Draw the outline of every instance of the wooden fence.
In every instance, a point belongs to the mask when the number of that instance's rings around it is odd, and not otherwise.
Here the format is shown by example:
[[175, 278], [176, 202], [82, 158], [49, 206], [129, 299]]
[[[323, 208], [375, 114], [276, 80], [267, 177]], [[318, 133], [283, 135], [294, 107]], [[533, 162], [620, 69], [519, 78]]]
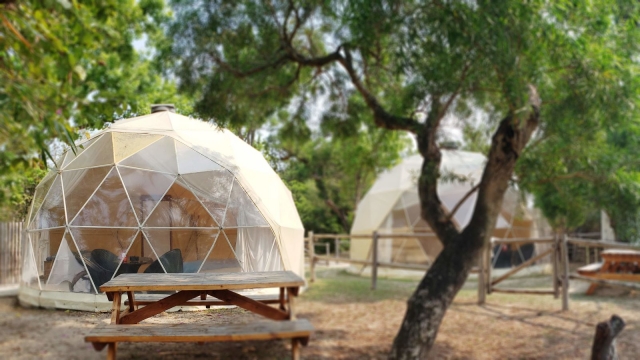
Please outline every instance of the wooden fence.
[[[577, 249], [586, 253], [586, 258], [581, 256], [579, 261], [594, 262], [601, 261], [600, 254], [602, 249], [619, 249], [640, 250], [640, 245], [633, 245], [580, 238], [570, 237], [566, 235], [557, 235], [552, 237], [538, 238], [493, 238], [481, 254], [477, 266], [470, 272], [478, 274], [478, 304], [484, 304], [487, 295], [495, 292], [546, 295], [552, 295], [556, 298], [562, 297], [562, 310], [568, 310], [569, 304], [569, 279], [576, 279], [617, 286], [624, 286], [635, 289], [640, 289], [640, 285], [628, 282], [590, 279], [570, 273], [571, 250], [575, 253]], [[382, 234], [375, 232], [369, 235], [327, 234], [315, 234], [311, 230], [306, 238], [307, 244], [306, 252], [309, 258], [310, 268], [310, 281], [314, 282], [316, 277], [315, 266], [318, 261], [332, 262], [343, 262], [360, 265], [371, 266], [371, 288], [376, 289], [378, 268], [383, 267], [412, 270], [428, 270], [429, 265], [381, 262], [378, 258], [378, 243], [381, 238], [397, 239], [402, 238], [414, 238], [424, 236], [434, 236], [430, 233]], [[523, 245], [526, 244], [546, 244], [550, 246], [527, 260], [494, 278], [492, 272], [492, 250], [495, 245]], [[518, 272], [542, 260], [549, 255], [552, 268], [551, 287], [547, 289], [508, 288], [497, 285]], [[372, 240], [371, 260], [356, 260], [341, 256], [340, 243], [341, 239], [356, 240]], [[325, 255], [317, 255], [315, 251], [316, 241], [322, 239], [333, 239], [335, 243], [335, 256], [329, 256], [328, 244], [322, 244], [325, 248]]]
[[[315, 234], [310, 230], [308, 236], [305, 240], [307, 243], [306, 253], [309, 258], [310, 270], [310, 281], [314, 282], [316, 277], [315, 268], [318, 261], [331, 262], [329, 261], [349, 263], [366, 266], [371, 266], [371, 288], [375, 290], [377, 286], [378, 270], [379, 267], [411, 270], [416, 270], [425, 271], [429, 269], [429, 265], [391, 262], [384, 262], [379, 260], [378, 245], [380, 239], [401, 239], [414, 238], [428, 236], [434, 236], [434, 233], [408, 233], [382, 234], [374, 231], [371, 235], [328, 234]], [[340, 239], [359, 240], [368, 240], [372, 241], [371, 260], [359, 260], [342, 257], [340, 253]], [[335, 243], [335, 256], [321, 255], [317, 255], [315, 252], [316, 241], [322, 239], [334, 239]], [[477, 268], [473, 268], [472, 272], [478, 272]]]
[[[569, 269], [567, 245], [567, 236], [559, 236], [540, 238], [514, 238], [506, 239], [492, 238], [490, 246], [485, 247], [479, 260], [478, 293], [478, 304], [485, 304], [486, 295], [494, 292], [527, 294], [544, 295], [552, 295], [556, 298], [562, 296], [562, 306], [563, 310], [568, 310]], [[494, 245], [508, 245], [518, 246], [528, 244], [548, 244], [549, 248], [541, 251], [536, 255], [527, 260], [503, 274], [493, 279], [491, 261], [492, 249]], [[508, 288], [504, 287], [497, 287], [496, 285], [522, 270], [534, 264], [547, 256], [551, 257], [552, 272], [551, 283], [552, 287], [547, 289]]]
[[21, 247], [23, 235], [24, 235], [22, 222], [5, 222], [0, 224], [0, 285], [11, 285], [20, 283], [21, 267]]

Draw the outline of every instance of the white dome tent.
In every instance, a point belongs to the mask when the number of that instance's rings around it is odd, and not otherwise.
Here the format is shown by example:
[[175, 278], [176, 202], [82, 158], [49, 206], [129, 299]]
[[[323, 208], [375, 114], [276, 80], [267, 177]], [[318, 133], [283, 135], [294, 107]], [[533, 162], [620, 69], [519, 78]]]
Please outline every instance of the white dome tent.
[[56, 162], [55, 167], [37, 187], [28, 219], [20, 297], [22, 303], [31, 305], [97, 311], [109, 309], [110, 305], [99, 290], [100, 285], [121, 273], [143, 272], [238, 272], [290, 270], [303, 277], [303, 228], [290, 192], [260, 153], [227, 130], [168, 111], [159, 111], [148, 115], [118, 121], [79, 145], [76, 154], [69, 150]]
[[[405, 159], [398, 165], [380, 175], [357, 207], [351, 231], [351, 235], [371, 235], [375, 230], [382, 234], [403, 233], [418, 233], [426, 235], [414, 238], [389, 239], [381, 238], [379, 242], [378, 257], [379, 262], [430, 265], [442, 249], [441, 244], [426, 222], [421, 218], [417, 182], [424, 159], [419, 155], [414, 155]], [[438, 194], [445, 208], [450, 212], [480, 180], [486, 159], [482, 154], [456, 150], [442, 150], [441, 172], [442, 176], [438, 188]], [[527, 211], [520, 203], [517, 191], [511, 188], [507, 192], [493, 235], [497, 237], [530, 237], [534, 228], [533, 222]], [[454, 222], [460, 230], [470, 221], [478, 193], [473, 193], [460, 205], [453, 217]], [[351, 240], [350, 257], [355, 260], [370, 260], [372, 240]]]

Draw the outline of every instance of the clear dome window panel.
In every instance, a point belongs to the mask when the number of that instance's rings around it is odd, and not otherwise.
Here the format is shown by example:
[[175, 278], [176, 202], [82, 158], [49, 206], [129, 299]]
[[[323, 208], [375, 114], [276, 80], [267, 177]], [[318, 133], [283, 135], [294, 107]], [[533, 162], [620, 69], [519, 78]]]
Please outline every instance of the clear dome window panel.
[[114, 277], [118, 270], [138, 231], [137, 229], [110, 228], [77, 228], [71, 227], [71, 233], [81, 253], [87, 268], [89, 274], [98, 291], [100, 286]]
[[79, 252], [69, 233], [65, 233], [63, 237], [59, 239], [51, 239], [51, 246], [52, 250], [57, 249], [54, 255], [48, 257], [45, 261], [45, 272], [44, 277], [47, 283], [43, 286], [44, 290], [71, 292], [91, 293], [93, 289], [90, 278], [84, 265]]
[[139, 273], [164, 272], [164, 270], [157, 260], [157, 256], [151, 247], [144, 232], [138, 232], [128, 250], [124, 261], [120, 266], [115, 276], [124, 273]]
[[178, 179], [171, 187], [164, 197], [158, 203], [153, 211], [144, 225], [146, 227], [203, 227], [209, 228], [219, 226], [205, 208], [190, 190]]
[[92, 139], [86, 141], [76, 146], [76, 150], [75, 154], [70, 148], [66, 152], [67, 156], [65, 157], [63, 162], [60, 168], [64, 168], [68, 165], [78, 156], [93, 143], [101, 136], [99, 136]]
[[152, 251], [156, 254], [157, 258], [145, 271], [147, 273], [159, 273], [163, 272], [170, 273], [180, 273], [184, 272], [184, 255], [180, 246], [180, 236], [173, 231], [167, 229], [161, 230], [144, 229], [144, 235]]
[[117, 171], [113, 168], [95, 193], [91, 197], [76, 217], [71, 223], [72, 226], [98, 226], [121, 227], [133, 227], [138, 226], [133, 210]]
[[437, 257], [443, 248], [442, 244], [438, 238], [434, 235], [435, 236], [431, 236], [421, 237], [417, 238], [417, 241], [421, 246], [423, 252], [427, 258], [429, 263], [433, 262]]
[[410, 227], [409, 226], [404, 208], [399, 210], [392, 210], [392, 227], [395, 229], [407, 229]]
[[90, 146], [65, 167], [65, 170], [69, 170], [92, 167], [95, 167], [114, 164], [113, 147], [112, 138], [110, 132], [102, 135]]
[[236, 234], [234, 230], [230, 229], [228, 234], [220, 233], [215, 242], [214, 246], [200, 270], [201, 273], [213, 273], [236, 272], [242, 272], [242, 266], [236, 257], [233, 249], [236, 245]]
[[236, 179], [234, 181], [225, 214], [224, 227], [251, 226], [263, 226], [268, 224], [254, 203], [249, 197], [240, 185]]
[[228, 170], [218, 170], [180, 175], [184, 181], [208, 210], [218, 224], [223, 223], [224, 215], [230, 195], [234, 177]]
[[96, 190], [111, 169], [110, 165], [102, 167], [67, 171], [62, 171], [62, 177], [67, 215], [69, 219], [73, 219], [82, 207]]
[[408, 190], [410, 191], [405, 191], [401, 196], [402, 203], [404, 207], [410, 207], [415, 205], [419, 206], [420, 204], [420, 200], [419, 195], [416, 190]]
[[418, 264], [427, 265], [430, 261], [419, 242], [413, 238], [409, 238], [405, 239], [393, 239], [392, 246], [392, 256], [391, 258], [392, 262], [401, 263]]
[[63, 164], [64, 164], [64, 160], [67, 155], [67, 153], [66, 151], [64, 152], [54, 160], [54, 164], [56, 169], [61, 169]]
[[151, 170], [173, 174], [178, 174], [175, 147], [173, 139], [165, 136], [161, 139], [144, 148], [136, 153], [121, 161], [119, 164], [136, 168]]
[[426, 221], [421, 218], [416, 222], [416, 223], [414, 226], [414, 232], [419, 233], [432, 233], [432, 231], [428, 224], [427, 225]]
[[275, 237], [270, 228], [238, 228], [236, 229], [224, 229], [229, 235], [233, 235], [232, 231], [235, 230], [236, 234], [236, 244], [235, 249], [237, 255], [244, 267], [244, 271], [250, 272], [265, 271], [272, 271], [282, 269], [282, 263], [278, 248], [275, 242]]
[[57, 176], [47, 194], [39, 210], [36, 214], [32, 224], [31, 229], [43, 229], [64, 226], [66, 223], [64, 205], [62, 186], [61, 176]]
[[53, 183], [56, 179], [56, 173], [52, 171], [47, 174], [43, 180], [36, 188], [33, 200], [31, 207], [31, 211], [29, 220], [30, 226], [33, 221], [43, 202]]
[[413, 205], [406, 208], [407, 215], [409, 219], [411, 226], [415, 226], [421, 218], [421, 211], [420, 206], [416, 204], [417, 205]]
[[[24, 248], [22, 253], [24, 257], [21, 272], [21, 283], [29, 287], [33, 288], [40, 289], [40, 274], [37, 266], [32, 238], [40, 235], [33, 233], [35, 234], [27, 234], [27, 240], [23, 243]], [[43, 266], [42, 274], [44, 277], [44, 264]]]
[[139, 222], [144, 223], [156, 205], [165, 195], [172, 184], [175, 180], [176, 176], [163, 173], [147, 171], [123, 167], [118, 167], [118, 170], [137, 216]]
[[184, 174], [208, 171], [220, 170], [223, 168], [213, 161], [189, 147], [178, 141], [175, 141], [178, 166], [178, 170], [180, 174]]
[[158, 140], [162, 138], [162, 135], [118, 132], [112, 132], [114, 147], [114, 161], [117, 163], [139, 151]]
[[[144, 231], [147, 234], [149, 242], [158, 254], [164, 254], [174, 250], [179, 252], [181, 263], [170, 263], [171, 259], [179, 261], [177, 256], [170, 258], [163, 262], [164, 267], [169, 272], [181, 272], [194, 273], [198, 271], [209, 254], [219, 233], [219, 229], [181, 229], [177, 230], [161, 229], [148, 229]], [[173, 271], [168, 270], [173, 269]]]

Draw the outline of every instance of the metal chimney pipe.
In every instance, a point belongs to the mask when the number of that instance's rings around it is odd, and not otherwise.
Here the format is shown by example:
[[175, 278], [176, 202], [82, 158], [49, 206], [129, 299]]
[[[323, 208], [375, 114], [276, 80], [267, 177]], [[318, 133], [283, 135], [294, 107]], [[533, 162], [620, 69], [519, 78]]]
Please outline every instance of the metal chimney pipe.
[[164, 111], [169, 111], [175, 113], [175, 106], [172, 104], [152, 104], [151, 107], [151, 113], [154, 113]]

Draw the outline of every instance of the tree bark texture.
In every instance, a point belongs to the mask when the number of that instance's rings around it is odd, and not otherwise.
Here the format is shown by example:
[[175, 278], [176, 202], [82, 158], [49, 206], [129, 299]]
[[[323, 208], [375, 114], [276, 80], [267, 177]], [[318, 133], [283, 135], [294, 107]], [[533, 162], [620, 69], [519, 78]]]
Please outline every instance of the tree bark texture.
[[616, 360], [618, 359], [615, 346], [615, 337], [623, 330], [625, 323], [622, 318], [613, 314], [609, 321], [598, 323], [596, 327], [596, 331], [593, 343], [591, 358], [593, 360]]
[[470, 223], [462, 230], [458, 229], [443, 207], [437, 194], [437, 181], [439, 174], [441, 154], [435, 142], [435, 137], [431, 131], [437, 127], [437, 123], [432, 123], [433, 128], [429, 130], [430, 122], [429, 116], [426, 122], [427, 134], [418, 134], [418, 145], [424, 160], [419, 186], [422, 210], [422, 216], [429, 224], [443, 244], [443, 250], [420, 283], [408, 302], [404, 319], [392, 347], [389, 359], [425, 359], [434, 344], [439, 327], [447, 309], [466, 280], [471, 268], [475, 265], [483, 247], [489, 240], [494, 229], [496, 220], [501, 209], [503, 196], [506, 191], [518, 158], [539, 123], [539, 99], [532, 88], [532, 111], [528, 118], [521, 119], [511, 113], [502, 120], [492, 139], [492, 144], [478, 190], [478, 196]]

